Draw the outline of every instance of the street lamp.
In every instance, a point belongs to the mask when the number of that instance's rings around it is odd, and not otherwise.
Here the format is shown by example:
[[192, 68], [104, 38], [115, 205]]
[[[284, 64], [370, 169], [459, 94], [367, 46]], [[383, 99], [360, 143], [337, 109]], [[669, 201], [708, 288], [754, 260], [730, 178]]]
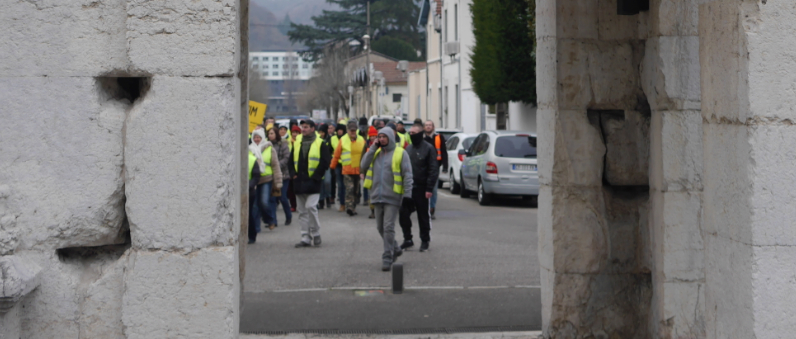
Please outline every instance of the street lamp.
[[367, 34], [365, 34], [362, 38], [364, 42], [364, 49], [366, 50], [368, 49], [369, 39], [370, 41], [370, 36]]

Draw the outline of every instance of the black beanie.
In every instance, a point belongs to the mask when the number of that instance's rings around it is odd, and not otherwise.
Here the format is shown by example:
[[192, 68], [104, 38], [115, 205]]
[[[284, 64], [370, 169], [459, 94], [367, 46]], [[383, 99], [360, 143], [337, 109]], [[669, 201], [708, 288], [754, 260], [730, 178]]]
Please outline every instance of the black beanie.
[[337, 124], [336, 129], [336, 131], [341, 131], [346, 132], [346, 125], [342, 124]]
[[359, 120], [359, 125], [367, 125], [368, 121], [367, 118], [363, 117], [360, 117]]

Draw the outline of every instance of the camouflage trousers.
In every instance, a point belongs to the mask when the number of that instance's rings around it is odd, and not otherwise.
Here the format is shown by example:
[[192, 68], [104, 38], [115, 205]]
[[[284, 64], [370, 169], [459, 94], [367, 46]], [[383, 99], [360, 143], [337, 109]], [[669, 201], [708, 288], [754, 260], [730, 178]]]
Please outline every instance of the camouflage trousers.
[[360, 175], [344, 175], [345, 191], [345, 209], [354, 211], [356, 207], [356, 204], [359, 198], [359, 193], [361, 189], [360, 179]]

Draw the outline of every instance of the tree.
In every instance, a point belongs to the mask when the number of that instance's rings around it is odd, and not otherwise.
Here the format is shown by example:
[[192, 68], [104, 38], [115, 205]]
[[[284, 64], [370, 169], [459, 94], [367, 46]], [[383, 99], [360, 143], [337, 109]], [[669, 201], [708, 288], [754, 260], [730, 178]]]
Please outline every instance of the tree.
[[249, 97], [250, 100], [262, 103], [268, 103], [269, 91], [268, 81], [261, 78], [260, 72], [250, 67], [248, 79]]
[[473, 28], [475, 40], [471, 61], [471, 74], [474, 90], [482, 102], [492, 105], [512, 101], [521, 101], [525, 103], [536, 103], [535, 52], [535, 42], [532, 24], [534, 20], [534, 8], [529, 0], [474, 0], [470, 8], [473, 19]]
[[336, 119], [340, 117], [336, 114], [332, 113], [341, 109], [347, 117], [350, 110], [348, 99], [349, 95], [348, 88], [349, 83], [345, 71], [351, 48], [346, 43], [341, 43], [336, 45], [331, 44], [324, 48], [323, 53], [324, 57], [315, 66], [314, 75], [310, 80], [306, 91], [300, 101], [302, 106], [305, 110], [309, 110], [317, 108], [323, 109], [327, 109], [328, 114]]
[[380, 39], [372, 43], [372, 50], [378, 52], [399, 60], [418, 61], [422, 61], [414, 47], [410, 44], [402, 40], [388, 36], [382, 36]]
[[364, 45], [362, 38], [366, 33], [367, 15], [366, 10], [368, 1], [371, 1], [371, 33], [372, 41], [378, 41], [381, 36], [390, 36], [408, 43], [416, 50], [423, 51], [424, 46], [417, 22], [420, 9], [417, 0], [326, 0], [337, 5], [343, 10], [335, 11], [324, 10], [322, 14], [312, 18], [315, 25], [291, 24], [291, 30], [287, 33], [292, 43], [298, 42], [306, 46], [305, 57], [315, 61], [319, 60], [323, 56], [324, 45], [346, 43], [351, 40], [356, 40], [360, 44], [354, 49], [355, 54], [361, 51]]
[[278, 24], [278, 31], [284, 35], [288, 35], [287, 34], [291, 27], [292, 23], [289, 14], [286, 14], [284, 18], [281, 23]]

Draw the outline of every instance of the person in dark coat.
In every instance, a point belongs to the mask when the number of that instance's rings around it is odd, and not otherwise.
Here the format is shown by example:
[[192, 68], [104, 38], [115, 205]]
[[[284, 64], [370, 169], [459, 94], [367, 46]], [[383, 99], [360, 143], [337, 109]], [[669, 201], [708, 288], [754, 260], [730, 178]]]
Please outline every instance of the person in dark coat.
[[321, 245], [320, 228], [320, 221], [318, 215], [318, 205], [323, 177], [329, 167], [331, 160], [331, 151], [324, 141], [316, 136], [316, 124], [310, 120], [304, 120], [302, 124], [302, 141], [294, 143], [288, 166], [297, 200], [297, 209], [301, 226], [301, 241], [294, 247], [309, 247], [313, 245], [317, 247]]
[[424, 140], [423, 125], [415, 124], [410, 128], [409, 136], [413, 141], [405, 148], [412, 164], [413, 181], [412, 198], [413, 204], [409, 206], [401, 206], [399, 222], [403, 232], [404, 241], [400, 249], [405, 249], [414, 246], [412, 232], [411, 215], [416, 209], [420, 233], [421, 244], [420, 251], [423, 252], [429, 249], [431, 224], [430, 219], [429, 199], [431, 198], [439, 176], [439, 166], [436, 160], [436, 151], [433, 146]]
[[[445, 138], [440, 134], [436, 133], [434, 121], [430, 120], [426, 120], [424, 124], [424, 133], [425, 131], [424, 139], [434, 147], [436, 151], [436, 159], [439, 165], [443, 167], [443, 172], [448, 173], [448, 157]], [[430, 207], [431, 219], [435, 221], [435, 213], [437, 198], [437, 185], [434, 185], [433, 195], [430, 201]]]

